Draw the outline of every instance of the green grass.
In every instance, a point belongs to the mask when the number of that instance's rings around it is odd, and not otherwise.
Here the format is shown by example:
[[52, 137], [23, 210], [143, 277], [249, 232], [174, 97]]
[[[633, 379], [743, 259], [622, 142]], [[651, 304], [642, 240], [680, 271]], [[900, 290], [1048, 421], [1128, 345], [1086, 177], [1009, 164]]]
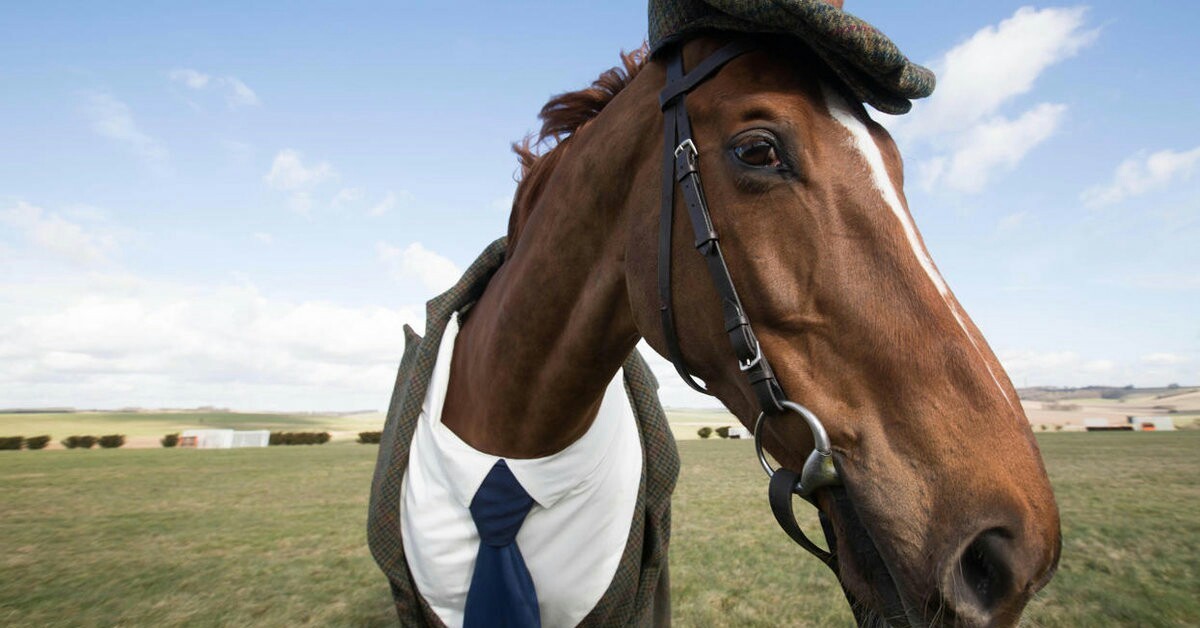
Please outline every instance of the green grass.
[[[225, 451], [136, 450], [0, 452], [0, 626], [80, 626], [141, 625], [370, 626], [395, 624], [388, 588], [366, 550], [364, 529], [367, 495], [376, 447], [349, 444]], [[1176, 626], [1200, 624], [1200, 575], [1196, 572], [1200, 546], [1199, 431], [1169, 434], [1048, 434], [1039, 436], [1064, 517], [1064, 553], [1059, 575], [1031, 606], [1026, 623], [1033, 626]], [[671, 556], [674, 618], [680, 626], [851, 625], [835, 579], [777, 530], [765, 501], [765, 483], [749, 442], [709, 440], [680, 443], [684, 464], [676, 496]]]

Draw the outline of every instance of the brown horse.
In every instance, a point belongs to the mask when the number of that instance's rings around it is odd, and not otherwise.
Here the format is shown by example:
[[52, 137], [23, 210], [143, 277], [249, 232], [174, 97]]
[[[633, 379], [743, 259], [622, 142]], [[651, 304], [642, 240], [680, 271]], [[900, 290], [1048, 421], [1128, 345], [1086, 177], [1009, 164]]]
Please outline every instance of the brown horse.
[[[842, 586], [856, 605], [859, 622], [962, 625], [1014, 625], [1030, 597], [1049, 580], [1058, 561], [1060, 537], [1057, 509], [1039, 452], [1014, 390], [997, 359], [943, 281], [912, 222], [902, 191], [902, 162], [895, 143], [810, 52], [788, 40], [759, 37], [762, 46], [737, 58], [692, 91], [687, 100], [707, 196], [732, 277], [784, 391], [823, 418], [845, 489], [820, 489], [813, 499], [830, 521]], [[509, 458], [541, 457], [560, 451], [587, 431], [606, 387], [640, 337], [665, 356], [656, 283], [663, 115], [657, 98], [667, 76], [663, 63], [639, 50], [586, 89], [553, 98], [542, 111], [541, 140], [559, 140], [543, 155], [519, 145], [523, 173], [510, 221], [507, 256], [458, 334], [441, 422], [477, 450]], [[691, 226], [676, 212], [671, 264], [678, 335], [685, 363], [744, 424], [752, 428], [760, 408], [730, 349], [716, 293], [700, 256], [691, 249]], [[802, 422], [782, 420], [765, 435], [766, 448], [782, 465], [800, 469], [814, 444]], [[696, 37], [682, 48], [686, 68], [694, 67], [728, 41], [723, 35]]]

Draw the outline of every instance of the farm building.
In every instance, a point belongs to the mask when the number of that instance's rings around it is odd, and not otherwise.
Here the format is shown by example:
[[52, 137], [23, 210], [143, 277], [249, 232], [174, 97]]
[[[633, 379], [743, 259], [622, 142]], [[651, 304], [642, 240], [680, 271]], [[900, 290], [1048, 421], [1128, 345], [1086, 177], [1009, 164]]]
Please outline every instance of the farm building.
[[1086, 431], [1130, 431], [1134, 429], [1131, 425], [1115, 425], [1105, 418], [1084, 418], [1083, 423]]
[[232, 429], [196, 429], [182, 431], [179, 441], [179, 447], [211, 449], [253, 447], [268, 447], [270, 434], [268, 430], [237, 431]]
[[1173, 431], [1176, 429], [1172, 418], [1164, 416], [1146, 416], [1142, 417], [1132, 416], [1128, 416], [1128, 423], [1137, 431]]
[[729, 428], [728, 437], [731, 439], [748, 439], [752, 437], [750, 432], [746, 427], [738, 425], [740, 426], [734, 426]]

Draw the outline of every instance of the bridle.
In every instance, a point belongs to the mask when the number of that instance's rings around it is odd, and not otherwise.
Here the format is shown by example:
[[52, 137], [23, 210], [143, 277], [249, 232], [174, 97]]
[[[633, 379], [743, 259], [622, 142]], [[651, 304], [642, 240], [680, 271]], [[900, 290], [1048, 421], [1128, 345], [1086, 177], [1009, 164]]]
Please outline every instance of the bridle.
[[[820, 420], [805, 407], [786, 398], [752, 329], [725, 262], [702, 188], [698, 166], [699, 151], [694, 141], [685, 102], [687, 94], [733, 59], [756, 48], [750, 41], [736, 40], [709, 56], [689, 72], [684, 73], [682, 45], [677, 45], [667, 52], [667, 80], [659, 99], [664, 116], [663, 168], [658, 260], [658, 279], [661, 319], [669, 356], [679, 374], [690, 387], [704, 394], [712, 394], [690, 374], [684, 362], [675, 326], [672, 308], [671, 261], [675, 183], [681, 188], [695, 237], [695, 247], [705, 260], [712, 280], [721, 301], [724, 323], [741, 371], [746, 375], [761, 407], [754, 429], [755, 448], [761, 465], [770, 478], [769, 499], [773, 513], [781, 527], [793, 540], [837, 572], [836, 555], [820, 548], [807, 537], [797, 522], [792, 507], [792, 495], [799, 495], [815, 505], [813, 494], [818, 488], [840, 485], [828, 435]], [[789, 411], [799, 414], [808, 426], [814, 439], [814, 449], [799, 472], [783, 468], [773, 469], [763, 452], [762, 437], [767, 418], [777, 419]], [[821, 512], [821, 522], [833, 549], [829, 523]]]

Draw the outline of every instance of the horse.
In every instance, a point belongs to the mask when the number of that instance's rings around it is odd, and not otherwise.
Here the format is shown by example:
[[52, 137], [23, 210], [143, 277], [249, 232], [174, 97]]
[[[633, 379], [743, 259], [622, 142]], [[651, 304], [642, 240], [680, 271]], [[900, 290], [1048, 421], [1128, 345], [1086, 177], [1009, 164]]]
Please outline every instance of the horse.
[[[731, 351], [723, 291], [712, 283], [707, 260], [689, 245], [694, 229], [681, 214], [687, 199], [675, 194], [669, 204], [680, 208], [666, 223], [666, 260], [659, 257], [665, 170], [662, 89], [669, 79], [668, 58], [635, 50], [585, 89], [559, 95], [544, 105], [539, 137], [514, 145], [521, 167], [502, 261], [458, 330], [440, 421], [476, 450], [509, 459], [538, 458], [562, 451], [588, 431], [607, 386], [641, 338], [662, 356], [678, 355], [681, 370], [694, 374], [784, 468], [803, 469], [824, 436], [837, 477], [808, 494], [824, 519], [836, 574], [862, 625], [1012, 625], [1056, 570], [1061, 543], [1057, 505], [1036, 443], [1013, 386], [999, 362], [934, 265], [907, 208], [900, 151], [889, 135], [808, 48], [790, 38], [762, 36], [688, 88], [686, 114], [714, 234], [763, 358], [769, 358], [778, 387], [821, 419], [822, 434], [788, 412], [761, 424], [762, 396], [744, 375], [747, 364]], [[714, 31], [679, 44], [683, 69], [699, 67], [739, 37]], [[660, 271], [665, 265], [675, 329], [664, 331]]]

